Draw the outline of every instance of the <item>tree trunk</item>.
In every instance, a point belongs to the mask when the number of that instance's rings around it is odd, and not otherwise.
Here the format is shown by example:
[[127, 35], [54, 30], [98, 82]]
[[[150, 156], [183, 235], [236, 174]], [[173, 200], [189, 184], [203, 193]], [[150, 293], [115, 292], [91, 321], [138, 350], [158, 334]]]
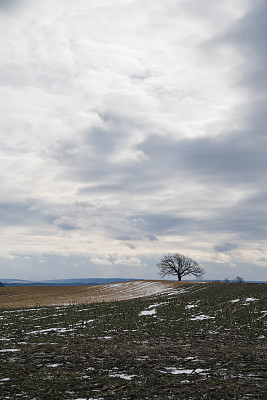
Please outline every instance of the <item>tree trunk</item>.
[[181, 281], [181, 277], [182, 276], [178, 275], [178, 281]]

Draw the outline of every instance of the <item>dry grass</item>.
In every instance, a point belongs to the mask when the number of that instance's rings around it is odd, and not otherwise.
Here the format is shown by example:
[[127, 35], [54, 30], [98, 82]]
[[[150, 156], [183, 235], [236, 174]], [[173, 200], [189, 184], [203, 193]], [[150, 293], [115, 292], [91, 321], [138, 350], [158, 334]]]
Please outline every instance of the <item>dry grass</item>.
[[136, 281], [101, 285], [83, 286], [44, 287], [40, 286], [16, 287], [0, 287], [0, 308], [27, 308], [39, 306], [46, 306], [64, 304], [77, 304], [86, 303], [107, 302], [117, 300], [123, 300], [141, 297], [153, 294], [161, 293], [181, 285], [186, 285], [193, 282], [156, 281]]

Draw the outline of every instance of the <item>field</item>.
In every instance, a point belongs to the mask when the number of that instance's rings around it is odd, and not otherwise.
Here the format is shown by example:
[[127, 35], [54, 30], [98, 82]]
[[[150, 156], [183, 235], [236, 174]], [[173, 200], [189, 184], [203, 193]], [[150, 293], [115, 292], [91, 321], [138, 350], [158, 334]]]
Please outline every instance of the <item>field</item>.
[[54, 287], [44, 287], [40, 286], [26, 287], [12, 287], [0, 288], [0, 308], [25, 308], [64, 304], [82, 304], [100, 302], [106, 302], [120, 300], [125, 300], [161, 293], [168, 291], [173, 287], [176, 287], [180, 283], [172, 281], [132, 281], [126, 282], [92, 286], [76, 286]]
[[[8, 303], [0, 311], [0, 399], [62, 400], [83, 399], [193, 399], [226, 399], [267, 399], [266, 327], [267, 307], [267, 284], [227, 283], [189, 283], [171, 286], [165, 285], [156, 291], [149, 284], [140, 298], [132, 292], [133, 299], [109, 302], [105, 295], [98, 303], [49, 305], [39, 307], [35, 305], [30, 308], [11, 309]], [[130, 286], [124, 283], [115, 290], [120, 298], [119, 293], [124, 291], [125, 296], [131, 297]], [[7, 295], [6, 289], [18, 288], [1, 288], [0, 298]]]

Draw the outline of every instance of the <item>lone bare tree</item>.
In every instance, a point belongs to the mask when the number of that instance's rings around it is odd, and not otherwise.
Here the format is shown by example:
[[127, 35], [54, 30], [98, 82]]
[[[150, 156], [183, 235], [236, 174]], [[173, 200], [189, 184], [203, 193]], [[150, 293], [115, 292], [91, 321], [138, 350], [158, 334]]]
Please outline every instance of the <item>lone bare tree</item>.
[[165, 255], [157, 266], [159, 268], [161, 277], [165, 277], [167, 275], [172, 275], [177, 276], [179, 282], [181, 281], [183, 276], [190, 275], [201, 278], [204, 274], [204, 270], [202, 266], [195, 261], [179, 253], [175, 253], [171, 254]]

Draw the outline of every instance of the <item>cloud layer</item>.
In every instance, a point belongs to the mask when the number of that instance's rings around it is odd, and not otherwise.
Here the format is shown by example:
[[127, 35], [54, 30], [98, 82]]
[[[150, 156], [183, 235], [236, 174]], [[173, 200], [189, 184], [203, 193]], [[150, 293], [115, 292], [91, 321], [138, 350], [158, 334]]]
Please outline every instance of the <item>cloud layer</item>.
[[207, 270], [206, 278], [218, 278], [242, 276], [246, 279], [267, 279], [266, 256], [266, 206], [267, 195], [266, 122], [265, 111], [267, 82], [266, 29], [267, 6], [264, 1], [236, 0], [217, 2], [184, 1], [120, 0], [71, 1], [1, 0], [0, 5], [0, 20], [3, 39], [0, 44], [0, 91], [1, 119], [0, 132], [1, 196], [0, 209], [2, 265], [9, 267], [0, 272], [2, 277], [39, 278], [86, 276], [111, 276], [157, 278], [156, 263], [165, 252], [178, 251], [198, 260]]

